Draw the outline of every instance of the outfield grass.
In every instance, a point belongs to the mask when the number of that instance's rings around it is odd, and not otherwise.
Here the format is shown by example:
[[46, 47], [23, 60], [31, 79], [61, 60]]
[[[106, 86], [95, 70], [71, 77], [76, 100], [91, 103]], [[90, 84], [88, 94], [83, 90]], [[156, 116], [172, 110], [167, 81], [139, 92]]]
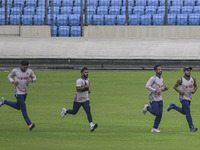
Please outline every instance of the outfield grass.
[[[37, 83], [30, 84], [28, 96], [26, 101], [29, 117], [36, 125], [33, 131], [29, 132], [20, 112], [5, 105], [0, 108], [0, 150], [59, 150], [63, 149], [68, 150], [154, 150], [195, 150], [199, 149], [200, 145], [199, 141], [200, 137], [200, 130], [194, 133], [190, 133], [185, 117], [175, 111], [167, 112], [166, 109], [172, 99], [176, 104], [180, 106], [177, 93], [172, 88], [178, 78], [183, 75], [182, 71], [173, 72], [163, 71], [164, 84], [170, 88], [168, 92], [163, 93], [164, 109], [163, 118], [159, 128], [164, 132], [160, 133], [150, 133], [155, 117], [149, 114], [143, 115], [142, 112], [143, 104], [148, 101], [148, 90], [144, 89], [147, 81], [154, 73], [153, 71], [90, 71], [91, 91], [90, 99], [94, 124], [98, 122], [99, 126], [95, 132], [91, 133], [90, 131], [85, 112], [81, 108], [77, 115], [73, 116], [68, 115], [63, 119], [60, 118], [61, 107], [71, 108], [73, 103], [73, 99], [75, 92], [75, 81], [80, 75], [80, 71], [35, 71], [37, 78]], [[15, 101], [13, 85], [8, 81], [7, 77], [9, 73], [0, 71], [0, 96], [4, 96], [7, 100]], [[200, 113], [200, 102], [199, 97], [200, 89], [193, 97], [191, 105], [191, 109], [194, 125], [199, 127]], [[191, 72], [197, 79], [199, 86], [200, 72]]]

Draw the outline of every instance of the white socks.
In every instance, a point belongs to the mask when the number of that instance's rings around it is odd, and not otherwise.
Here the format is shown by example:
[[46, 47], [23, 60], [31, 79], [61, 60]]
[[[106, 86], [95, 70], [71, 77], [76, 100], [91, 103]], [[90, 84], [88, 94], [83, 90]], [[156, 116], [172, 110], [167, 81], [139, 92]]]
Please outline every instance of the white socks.
[[90, 122], [90, 127], [93, 127], [94, 126], [93, 122]]

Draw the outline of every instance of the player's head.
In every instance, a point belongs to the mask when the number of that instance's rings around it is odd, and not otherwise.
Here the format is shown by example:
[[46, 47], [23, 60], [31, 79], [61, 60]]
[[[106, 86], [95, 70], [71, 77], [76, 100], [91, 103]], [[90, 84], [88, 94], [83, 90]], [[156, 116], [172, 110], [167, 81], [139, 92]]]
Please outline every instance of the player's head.
[[155, 71], [157, 75], [161, 76], [162, 74], [162, 69], [161, 65], [157, 65], [155, 66], [154, 67], [154, 71]]
[[184, 66], [183, 71], [186, 77], [190, 77], [191, 73], [192, 67], [185, 67]]
[[21, 69], [24, 73], [26, 71], [29, 65], [29, 62], [26, 60], [22, 60], [21, 63]]
[[87, 67], [83, 67], [81, 70], [81, 76], [84, 78], [88, 78], [88, 72], [89, 74], [88, 69]]

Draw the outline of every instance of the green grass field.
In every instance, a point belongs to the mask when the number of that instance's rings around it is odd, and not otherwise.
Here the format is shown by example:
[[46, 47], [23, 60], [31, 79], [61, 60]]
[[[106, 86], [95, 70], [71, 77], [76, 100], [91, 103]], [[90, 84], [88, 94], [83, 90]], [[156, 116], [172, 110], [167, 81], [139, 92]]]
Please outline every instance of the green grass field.
[[[185, 117], [173, 110], [169, 112], [165, 111], [169, 103], [172, 99], [178, 106], [181, 106], [178, 97], [178, 93], [172, 88], [177, 79], [183, 75], [182, 71], [173, 72], [163, 71], [164, 84], [170, 88], [169, 91], [162, 93], [164, 104], [164, 111], [162, 120], [159, 128], [163, 133], [150, 133], [155, 117], [148, 113], [145, 115], [141, 114], [144, 103], [148, 102], [148, 90], [144, 88], [147, 81], [154, 73], [153, 71], [90, 71], [89, 77], [91, 81], [90, 88], [92, 93], [90, 95], [91, 109], [93, 117], [93, 122], [100, 125], [95, 131], [91, 133], [84, 109], [82, 107], [76, 116], [69, 115], [62, 119], [60, 117], [61, 107], [72, 108], [73, 100], [75, 92], [75, 85], [76, 79], [81, 76], [79, 71], [35, 71], [37, 78], [37, 82], [29, 84], [29, 89], [28, 96], [26, 101], [28, 113], [30, 118], [37, 126], [30, 132], [27, 128], [20, 111], [15, 110], [5, 105], [0, 108], [0, 150], [90, 150], [180, 150], [197, 150], [200, 146], [200, 130], [194, 133], [190, 133]], [[14, 94], [14, 86], [8, 81], [7, 77], [9, 73], [0, 71], [0, 96], [4, 96], [7, 100], [16, 101]], [[191, 111], [194, 125], [200, 128], [200, 101], [199, 97], [200, 89], [196, 93], [193, 97], [191, 105]], [[192, 72], [192, 75], [196, 77], [199, 85], [200, 72]]]

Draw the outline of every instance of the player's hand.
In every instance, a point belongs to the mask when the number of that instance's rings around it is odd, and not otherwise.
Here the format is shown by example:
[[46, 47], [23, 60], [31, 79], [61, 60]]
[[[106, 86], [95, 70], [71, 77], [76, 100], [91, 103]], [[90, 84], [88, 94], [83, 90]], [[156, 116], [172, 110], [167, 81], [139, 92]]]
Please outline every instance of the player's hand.
[[192, 89], [191, 94], [193, 94], [197, 91], [193, 90]]
[[168, 90], [169, 89], [168, 86], [165, 86], [165, 90]]
[[33, 82], [33, 81], [30, 77], [29, 80], [28, 78], [29, 82]]
[[157, 90], [156, 93], [158, 95], [162, 94], [161, 93], [160, 90]]
[[92, 93], [90, 92], [92, 91], [88, 90], [88, 94]]
[[85, 86], [85, 88], [90, 88], [88, 87], [90, 86], [88, 82]]
[[17, 85], [19, 83], [16, 81], [11, 82], [15, 85]]
[[179, 91], [180, 95], [184, 95], [185, 93], [185, 91], [180, 91], [180, 93]]

